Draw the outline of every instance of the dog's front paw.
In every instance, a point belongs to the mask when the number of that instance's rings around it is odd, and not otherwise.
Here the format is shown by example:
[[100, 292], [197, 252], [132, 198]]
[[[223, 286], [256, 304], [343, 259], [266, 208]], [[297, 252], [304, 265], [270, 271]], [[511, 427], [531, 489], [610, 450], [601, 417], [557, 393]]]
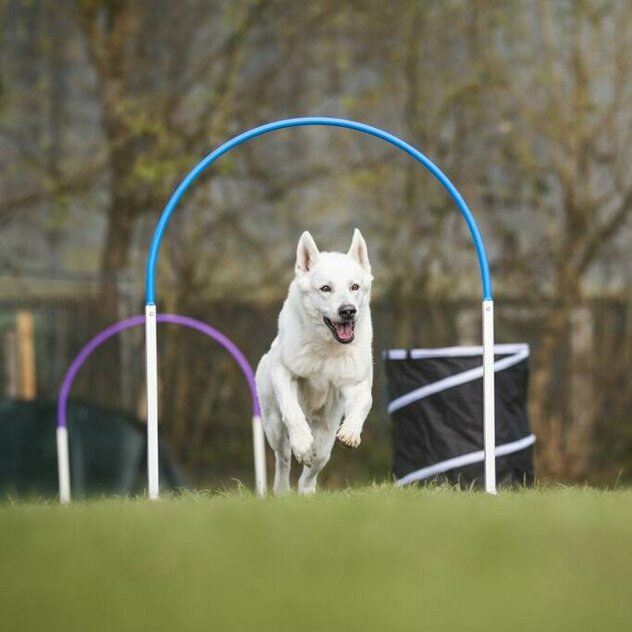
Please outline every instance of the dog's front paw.
[[299, 463], [309, 467], [315, 458], [313, 437], [309, 429], [302, 429], [290, 433], [290, 443], [292, 451], [296, 459]]
[[361, 437], [360, 433], [351, 428], [347, 426], [343, 423], [338, 430], [336, 437], [337, 441], [346, 447], [351, 448], [356, 448], [360, 445], [361, 441]]

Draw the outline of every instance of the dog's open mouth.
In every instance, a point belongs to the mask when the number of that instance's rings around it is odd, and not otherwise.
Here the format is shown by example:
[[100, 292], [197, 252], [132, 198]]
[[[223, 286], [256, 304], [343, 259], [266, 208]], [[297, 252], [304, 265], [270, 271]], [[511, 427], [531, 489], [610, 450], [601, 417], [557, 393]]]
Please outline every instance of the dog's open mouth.
[[340, 322], [333, 322], [325, 316], [324, 321], [325, 323], [331, 331], [335, 339], [342, 344], [347, 344], [353, 341], [354, 337], [354, 331], [355, 325], [354, 321], [348, 320]]

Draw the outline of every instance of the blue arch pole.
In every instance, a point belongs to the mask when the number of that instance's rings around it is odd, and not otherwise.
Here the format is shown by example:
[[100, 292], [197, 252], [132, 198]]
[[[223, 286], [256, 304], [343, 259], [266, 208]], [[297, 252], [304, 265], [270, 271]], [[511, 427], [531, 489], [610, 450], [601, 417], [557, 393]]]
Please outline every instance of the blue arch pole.
[[186, 176], [172, 195], [163, 211], [152, 239], [146, 270], [146, 305], [155, 305], [155, 274], [160, 247], [165, 231], [173, 213], [182, 197], [203, 171], [232, 149], [254, 138], [278, 130], [295, 127], [316, 126], [327, 126], [351, 129], [381, 139], [402, 150], [423, 165], [442, 185], [456, 203], [466, 222], [476, 249], [481, 275], [484, 300], [492, 300], [492, 286], [487, 255], [482, 236], [473, 214], [457, 189], [442, 171], [428, 158], [413, 146], [390, 133], [363, 123], [344, 119], [324, 117], [303, 117], [282, 120], [259, 126], [236, 136], [219, 146], [199, 162]]
[[172, 215], [185, 193], [201, 174], [222, 156], [234, 148], [254, 138], [282, 129], [312, 126], [325, 126], [349, 129], [381, 139], [407, 153], [435, 177], [453, 199], [466, 222], [477, 253], [482, 283], [483, 311], [483, 344], [485, 429], [485, 470], [486, 490], [490, 493], [495, 493], [494, 425], [493, 340], [493, 308], [492, 285], [486, 249], [476, 220], [462, 196], [445, 174], [428, 158], [413, 146], [394, 135], [378, 128], [362, 123], [345, 119], [325, 117], [300, 117], [280, 120], [256, 127], [242, 133], [223, 143], [201, 160], [185, 177], [170, 198], [162, 213], [152, 239], [146, 269], [146, 323], [147, 357], [148, 434], [149, 495], [153, 498], [158, 498], [157, 459], [157, 398], [156, 307], [155, 275], [161, 243]]

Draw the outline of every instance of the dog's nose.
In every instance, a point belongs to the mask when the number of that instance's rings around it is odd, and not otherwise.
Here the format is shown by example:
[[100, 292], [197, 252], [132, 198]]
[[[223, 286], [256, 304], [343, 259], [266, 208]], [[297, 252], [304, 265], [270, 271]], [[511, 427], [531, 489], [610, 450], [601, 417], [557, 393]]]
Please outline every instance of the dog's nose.
[[344, 304], [339, 307], [338, 312], [341, 317], [348, 320], [352, 319], [355, 315], [357, 310], [353, 305], [349, 304]]

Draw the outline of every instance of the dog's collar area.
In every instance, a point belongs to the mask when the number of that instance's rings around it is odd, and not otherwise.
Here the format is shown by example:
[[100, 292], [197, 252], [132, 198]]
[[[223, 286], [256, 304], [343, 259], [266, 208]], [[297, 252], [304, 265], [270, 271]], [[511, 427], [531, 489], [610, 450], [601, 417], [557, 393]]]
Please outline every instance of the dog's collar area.
[[333, 322], [325, 316], [323, 320], [332, 333], [336, 341], [342, 344], [350, 344], [354, 340], [355, 320], [346, 320], [339, 322]]

